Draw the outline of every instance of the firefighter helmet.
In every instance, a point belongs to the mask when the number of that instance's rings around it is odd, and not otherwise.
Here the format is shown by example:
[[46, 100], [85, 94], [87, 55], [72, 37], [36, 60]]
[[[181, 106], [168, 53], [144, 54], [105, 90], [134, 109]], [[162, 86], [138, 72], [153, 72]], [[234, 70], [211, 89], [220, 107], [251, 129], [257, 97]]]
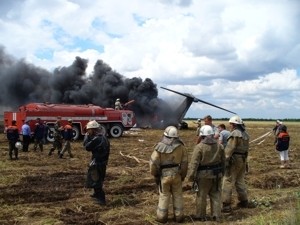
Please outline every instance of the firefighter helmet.
[[200, 130], [200, 136], [204, 136], [213, 135], [214, 133], [214, 132], [211, 126], [209, 125], [203, 125]]
[[19, 150], [23, 149], [22, 148], [22, 143], [19, 141], [18, 140], [15, 144], [15, 147]]
[[172, 126], [168, 126], [165, 130], [164, 132], [164, 136], [172, 138], [177, 138], [178, 136], [178, 132], [176, 127]]
[[243, 124], [243, 122], [241, 118], [239, 116], [235, 115], [236, 116], [232, 116], [229, 120], [229, 123], [238, 124]]
[[88, 121], [86, 128], [89, 129], [95, 129], [100, 127], [99, 123], [94, 120], [89, 122]]

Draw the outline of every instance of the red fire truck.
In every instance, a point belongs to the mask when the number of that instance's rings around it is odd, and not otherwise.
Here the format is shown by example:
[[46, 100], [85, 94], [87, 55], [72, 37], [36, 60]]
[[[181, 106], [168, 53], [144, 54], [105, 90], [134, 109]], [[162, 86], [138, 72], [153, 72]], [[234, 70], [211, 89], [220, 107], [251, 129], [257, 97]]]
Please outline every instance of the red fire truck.
[[123, 131], [128, 130], [135, 125], [136, 121], [133, 111], [129, 110], [116, 110], [112, 108], [102, 108], [102, 107], [90, 104], [86, 105], [57, 104], [43, 103], [30, 103], [19, 107], [18, 111], [14, 112], [4, 112], [4, 125], [5, 129], [11, 125], [12, 120], [16, 120], [18, 128], [21, 134], [21, 128], [25, 121], [28, 121], [32, 131], [33, 131], [36, 123], [36, 119], [39, 118], [43, 121], [46, 122], [50, 129], [47, 139], [53, 141], [53, 128], [58, 117], [61, 117], [62, 126], [67, 124], [68, 119], [72, 119], [73, 121], [74, 138], [75, 140], [81, 137], [85, 132], [85, 125], [91, 120], [95, 120], [105, 128], [108, 135], [112, 137], [122, 137]]

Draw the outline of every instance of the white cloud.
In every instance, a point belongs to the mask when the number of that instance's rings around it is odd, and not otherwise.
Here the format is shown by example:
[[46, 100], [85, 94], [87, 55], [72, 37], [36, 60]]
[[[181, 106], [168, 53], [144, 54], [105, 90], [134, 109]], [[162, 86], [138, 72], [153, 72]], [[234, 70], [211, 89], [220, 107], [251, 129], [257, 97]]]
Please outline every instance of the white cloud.
[[[14, 2], [3, 0], [0, 12], [0, 44], [4, 46], [8, 53], [50, 70], [59, 66], [69, 66], [76, 56], [89, 59], [89, 66], [87, 72], [91, 72], [96, 61], [101, 59], [119, 73], [129, 77], [151, 78], [155, 83], [180, 91], [192, 93], [196, 96], [203, 96], [203, 99], [240, 112], [246, 116], [266, 117], [284, 113], [289, 117], [297, 117], [296, 110], [300, 107], [298, 102], [299, 94], [300, 42], [299, 23], [300, 3], [295, 0], [284, 1], [278, 0], [267, 1], [249, 0], [192, 1], [176, 0], [163, 1], [157, 0], [146, 1], [134, 0], [107, 0], [86, 2], [82, 0], [56, 0], [50, 1], [22, 0]], [[202, 104], [194, 104], [189, 112], [193, 114], [207, 107]], [[90, 43], [95, 47], [78, 45], [83, 42]], [[222, 114], [211, 107], [213, 113]], [[161, 95], [166, 95], [165, 91], [160, 91]]]

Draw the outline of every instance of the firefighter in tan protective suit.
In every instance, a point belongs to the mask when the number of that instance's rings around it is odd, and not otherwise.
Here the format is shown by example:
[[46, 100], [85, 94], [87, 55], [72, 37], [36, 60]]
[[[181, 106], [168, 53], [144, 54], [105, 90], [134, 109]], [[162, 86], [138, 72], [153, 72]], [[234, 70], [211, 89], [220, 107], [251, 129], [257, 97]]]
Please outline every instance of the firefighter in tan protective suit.
[[209, 218], [206, 217], [207, 195], [210, 199], [211, 208], [210, 206], [211, 212], [212, 220], [219, 221], [221, 214], [221, 191], [222, 179], [224, 171], [225, 163], [225, 155], [223, 146], [217, 142], [217, 141], [214, 137], [214, 132], [211, 126], [207, 125], [203, 125], [200, 130], [201, 142], [195, 146], [190, 163], [189, 171], [188, 176], [188, 180], [194, 182], [193, 185], [194, 191], [196, 191], [196, 214], [194, 218], [196, 220], [205, 221]]
[[188, 163], [188, 159], [187, 152], [182, 141], [178, 138], [178, 132], [177, 128], [173, 126], [170, 126], [165, 129], [163, 138], [156, 146], [151, 156], [150, 163], [150, 170], [151, 174], [155, 177], [156, 182], [159, 186], [159, 201], [157, 209], [157, 221], [162, 223], [166, 223], [168, 219], [168, 209], [171, 197], [172, 197], [174, 218], [176, 222], [183, 222], [183, 204], [182, 183], [186, 176], [187, 172]]
[[227, 140], [228, 140], [225, 150], [226, 164], [225, 175], [223, 181], [223, 190], [222, 195], [223, 207], [222, 211], [226, 213], [233, 211], [231, 207], [232, 202], [232, 198], [233, 186], [236, 189], [239, 202], [236, 206], [243, 208], [252, 208], [256, 206], [248, 201], [248, 197], [247, 190], [245, 182], [245, 175], [246, 171], [247, 159], [249, 147], [249, 136], [245, 129], [242, 119], [236, 115], [231, 117], [229, 121], [231, 132]]

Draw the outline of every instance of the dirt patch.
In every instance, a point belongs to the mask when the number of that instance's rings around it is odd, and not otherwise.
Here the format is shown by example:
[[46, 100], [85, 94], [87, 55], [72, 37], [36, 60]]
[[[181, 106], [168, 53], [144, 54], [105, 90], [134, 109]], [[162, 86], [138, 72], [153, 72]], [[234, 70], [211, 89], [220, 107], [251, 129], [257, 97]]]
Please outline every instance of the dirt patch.
[[[149, 173], [149, 166], [148, 161], [155, 145], [162, 135], [162, 130], [143, 129], [126, 132], [123, 137], [116, 139], [111, 139], [111, 152], [104, 187], [107, 199], [107, 206], [98, 206], [90, 196], [92, 190], [85, 188], [85, 178], [88, 164], [90, 160], [90, 153], [85, 151], [82, 147], [82, 141], [77, 141], [72, 143], [74, 158], [70, 159], [67, 153], [64, 159], [59, 159], [56, 154], [47, 156], [51, 145], [46, 145], [44, 152], [32, 152], [32, 144], [28, 153], [20, 152], [18, 161], [8, 161], [8, 145], [4, 135], [0, 135], [0, 168], [1, 172], [0, 183], [0, 202], [2, 206], [0, 214], [0, 224], [36, 225], [45, 224], [65, 225], [73, 224], [96, 225], [107, 224], [112, 225], [155, 224], [156, 207], [158, 202], [158, 189]], [[232, 214], [223, 214], [222, 224], [256, 224], [261, 220], [256, 217], [262, 215], [268, 216], [273, 212], [295, 208], [300, 184], [300, 171], [298, 167], [300, 159], [298, 151], [300, 144], [296, 137], [299, 132], [298, 125], [288, 126], [292, 141], [290, 154], [292, 169], [279, 169], [279, 155], [274, 150], [274, 138], [270, 136], [260, 143], [252, 143], [249, 155], [249, 164], [250, 170], [247, 177], [250, 198], [257, 203], [257, 208], [251, 209], [243, 209], [235, 208]], [[191, 183], [184, 181], [184, 205], [185, 217], [184, 224], [197, 224], [191, 217], [195, 210], [195, 194], [191, 190]], [[180, 134], [191, 157], [195, 142], [195, 127], [191, 126], [186, 130], [180, 130]], [[256, 129], [258, 125], [250, 123], [247, 127], [252, 139], [259, 137], [271, 129], [271, 125], [259, 125], [261, 129]], [[174, 224], [172, 211], [170, 206], [168, 224]], [[233, 206], [237, 203], [235, 192]], [[218, 224], [211, 222], [207, 222], [204, 224]]]

